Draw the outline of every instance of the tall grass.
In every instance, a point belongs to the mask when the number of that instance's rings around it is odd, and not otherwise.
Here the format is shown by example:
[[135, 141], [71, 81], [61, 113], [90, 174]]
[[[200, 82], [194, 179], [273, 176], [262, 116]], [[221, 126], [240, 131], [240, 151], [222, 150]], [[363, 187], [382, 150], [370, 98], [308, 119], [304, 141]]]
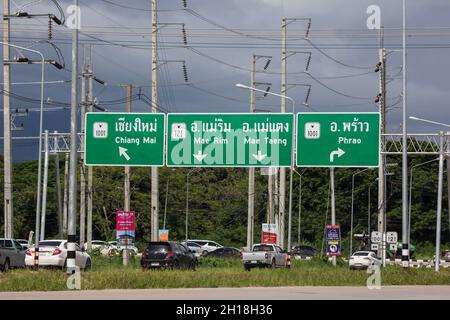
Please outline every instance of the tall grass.
[[[292, 261], [292, 269], [253, 269], [249, 272], [244, 270], [239, 260], [224, 260], [209, 258], [201, 260], [197, 271], [181, 270], [141, 270], [138, 259], [132, 260], [127, 268], [123, 267], [121, 257], [103, 258], [98, 257], [93, 259], [93, 267], [91, 271], [81, 273], [83, 290], [114, 289], [176, 288], [198, 288], [274, 286], [365, 286], [369, 275], [366, 271], [351, 271], [344, 265], [333, 266], [319, 259], [311, 261]], [[0, 291], [45, 291], [66, 290], [66, 281], [67, 277], [63, 271], [42, 269], [36, 272], [29, 270], [16, 270], [0, 275]], [[435, 273], [434, 270], [425, 268], [404, 270], [398, 266], [389, 266], [382, 270], [382, 285], [450, 285], [450, 269], [444, 269], [439, 273]]]

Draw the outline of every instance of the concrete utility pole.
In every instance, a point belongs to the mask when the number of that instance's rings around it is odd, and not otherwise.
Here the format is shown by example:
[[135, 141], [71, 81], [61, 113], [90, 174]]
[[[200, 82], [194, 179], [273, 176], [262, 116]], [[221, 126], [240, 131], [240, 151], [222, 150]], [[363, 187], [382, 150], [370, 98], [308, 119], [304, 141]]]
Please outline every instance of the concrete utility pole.
[[[130, 210], [130, 166], [125, 166], [124, 169], [124, 211], [129, 212]], [[131, 113], [132, 109], [132, 91], [133, 87], [131, 83], [126, 86], [127, 90], [127, 101], [126, 112], [127, 112]], [[123, 250], [123, 265], [126, 266], [130, 263], [129, 262], [128, 251], [127, 248]]]
[[441, 235], [442, 201], [443, 188], [444, 154], [444, 133], [441, 131], [439, 135], [440, 141], [439, 139], [440, 144], [439, 167], [438, 190], [437, 212], [436, 231], [435, 266], [435, 271], [439, 273], [440, 263], [440, 249]]
[[[331, 198], [331, 223], [333, 226], [336, 225], [336, 219], [335, 200], [335, 188], [334, 171], [334, 167], [331, 167], [330, 170], [330, 178]], [[332, 258], [332, 262], [333, 266], [336, 266], [336, 256], [333, 256]]]
[[[3, 62], [3, 88], [4, 92], [3, 97], [3, 103], [4, 153], [4, 221], [5, 225], [4, 234], [5, 238], [13, 238], [13, 178], [12, 163], [11, 140], [11, 127], [10, 118], [11, 120], [10, 105], [11, 79], [10, 71], [11, 69], [10, 64]], [[10, 0], [3, 0], [3, 43], [3, 61], [10, 61], [10, 49], [9, 45], [10, 39], [10, 19], [4, 17], [10, 14]]]
[[446, 133], [447, 145], [446, 153], [447, 155], [447, 181], [448, 203], [448, 210], [449, 218], [448, 216], [449, 228], [449, 238], [450, 236], [450, 132], [448, 132]]
[[[87, 251], [91, 250], [92, 244], [92, 213], [93, 205], [92, 207], [93, 197], [93, 167], [88, 165], [88, 175], [87, 198]], [[94, 47], [90, 46], [89, 75], [89, 93], [88, 98], [89, 112], [93, 112], [93, 53], [93, 48]]]
[[406, 268], [409, 267], [409, 254], [408, 231], [408, 227], [407, 223], [408, 219], [408, 171], [407, 140], [407, 84], [406, 79], [407, 63], [406, 59], [407, 55], [406, 50], [406, 0], [403, 0], [403, 88], [403, 92], [402, 137], [403, 150], [402, 153], [402, 266]]
[[49, 155], [49, 143], [48, 130], [45, 130], [44, 137], [45, 135], [44, 142], [45, 146], [44, 165], [43, 187], [42, 194], [42, 199], [41, 220], [40, 241], [46, 240], [45, 239], [46, 216], [47, 198], [48, 175]]
[[[382, 47], [379, 52], [380, 61], [378, 65], [380, 92], [378, 98], [380, 114], [380, 132], [382, 135], [380, 141], [380, 152], [382, 151], [382, 147], [384, 144], [384, 135], [386, 128], [386, 99], [387, 95], [386, 88], [386, 49]], [[385, 219], [385, 170], [386, 156], [383, 154], [380, 155], [380, 165], [378, 169], [378, 219], [377, 224], [378, 228], [378, 232], [384, 233], [386, 232]], [[378, 257], [382, 258], [383, 266], [386, 258], [386, 244], [383, 240], [380, 250], [378, 250]]]
[[[286, 99], [285, 97], [287, 93], [287, 19], [283, 16], [281, 30], [282, 28], [282, 45], [281, 68], [282, 77], [281, 84], [281, 113], [286, 113]], [[284, 167], [279, 169], [280, 171], [279, 199], [278, 217], [279, 225], [279, 245], [284, 248], [284, 236], [285, 230], [284, 226], [285, 214], [286, 192], [286, 170]]]
[[[157, 114], [158, 110], [158, 46], [157, 37], [158, 29], [157, 0], [151, 0], [152, 22], [152, 35], [151, 39], [152, 43], [152, 112]], [[158, 241], [159, 217], [159, 208], [158, 167], [152, 167], [151, 172], [151, 241]]]
[[[253, 245], [254, 233], [254, 207], [255, 185], [255, 167], [249, 168], [248, 195], [248, 210], [247, 233], [247, 247], [249, 251]], [[252, 88], [255, 88], [256, 68], [256, 62], [257, 58], [255, 54], [253, 54], [251, 64], [251, 84]], [[250, 113], [253, 113], [255, 109], [256, 90], [250, 90]]]
[[65, 156], [64, 177], [64, 182], [63, 203], [63, 238], [67, 237], [68, 231], [68, 199], [69, 169], [69, 153], [66, 153]]
[[[60, 172], [59, 157], [59, 153], [55, 151], [55, 166], [56, 180], [57, 202], [57, 206], [58, 226], [58, 230], [59, 238], [63, 240], [63, 225], [62, 200], [61, 187]], [[56, 138], [57, 131], [54, 131], [55, 136], [54, 141], [55, 147], [57, 143], [57, 136]]]
[[[78, 28], [81, 26], [75, 25], [72, 31], [72, 63], [71, 96], [71, 108], [70, 155], [69, 184], [69, 197], [68, 220], [68, 243], [67, 247], [68, 251], [67, 256], [67, 273], [71, 274], [75, 272], [76, 244], [76, 219], [77, 203], [76, 199], [77, 195], [77, 182], [76, 176], [78, 160], [77, 159], [77, 130], [78, 88]], [[75, 8], [78, 8], [78, 0], [74, 0]], [[75, 24], [79, 23], [78, 18]], [[76, 12], [77, 17], [80, 12]]]
[[[86, 230], [85, 228], [86, 216], [86, 185], [85, 174], [84, 157], [84, 153], [81, 153], [80, 160], [80, 229], [80, 246], [83, 247], [84, 246]], [[86, 72], [87, 74], [86, 65], [86, 46], [83, 46], [82, 66], [81, 99], [81, 118], [80, 116], [81, 132], [82, 150], [84, 150], [84, 144], [85, 120], [84, 120], [86, 112]]]

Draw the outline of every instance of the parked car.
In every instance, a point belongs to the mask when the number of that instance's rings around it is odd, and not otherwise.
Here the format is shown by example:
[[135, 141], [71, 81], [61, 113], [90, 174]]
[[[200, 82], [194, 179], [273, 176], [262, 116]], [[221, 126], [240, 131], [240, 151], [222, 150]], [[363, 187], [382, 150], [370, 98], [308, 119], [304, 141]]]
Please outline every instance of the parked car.
[[202, 249], [202, 254], [204, 255], [215, 250], [219, 248], [222, 248], [223, 246], [214, 241], [208, 240], [188, 240], [188, 242], [192, 242], [196, 243], [200, 245]]
[[370, 251], [357, 251], [350, 257], [349, 264], [349, 268], [352, 269], [366, 269], [370, 266], [375, 265], [380, 265], [381, 263], [374, 252]]
[[276, 245], [270, 244], [255, 244], [250, 252], [242, 252], [242, 260], [244, 269], [248, 271], [252, 268], [257, 267], [269, 267], [273, 268], [280, 267], [286, 267], [287, 253], [280, 247]]
[[15, 241], [17, 241], [23, 248], [27, 249], [32, 247], [32, 243], [31, 245], [28, 240], [22, 239], [15, 239]]
[[2, 238], [0, 241], [0, 271], [5, 272], [12, 268], [18, 268], [25, 267], [25, 249], [21, 245], [21, 244], [13, 239], [6, 239]]
[[128, 245], [126, 246], [121, 244], [117, 241], [109, 241], [108, 243], [109, 247], [104, 249], [107, 250], [106, 255], [113, 255], [115, 250], [117, 254], [121, 254], [122, 250], [126, 249], [125, 248], [130, 251], [134, 254], [137, 255], [139, 252], [138, 248], [133, 245]]
[[[67, 240], [45, 240], [39, 242], [39, 258], [38, 262], [40, 266], [56, 267], [65, 268], [67, 259]], [[80, 246], [76, 243], [76, 259], [75, 263], [78, 268], [87, 270], [91, 268], [91, 259], [90, 255], [80, 248]], [[31, 248], [26, 250], [25, 262], [27, 266], [34, 266], [34, 260], [35, 248]]]
[[445, 262], [450, 262], [450, 250], [446, 250], [444, 253], [444, 258]]
[[[91, 243], [91, 248], [92, 250], [97, 249], [101, 250], [101, 251], [107, 248], [111, 246], [107, 243], [109, 242], [98, 240], [92, 240]], [[88, 242], [84, 243], [84, 249], [87, 250], [87, 243]]]
[[223, 247], [215, 250], [206, 254], [206, 257], [228, 258], [240, 258], [241, 256], [241, 250], [237, 249], [238, 248], [227, 247]]
[[203, 251], [202, 246], [194, 242], [190, 241], [186, 242], [187, 241], [182, 241], [184, 242], [180, 242], [184, 245], [187, 246], [189, 250], [193, 251], [197, 257], [200, 257], [203, 253]]
[[291, 253], [294, 256], [300, 257], [301, 258], [312, 257], [320, 255], [320, 251], [311, 246], [305, 245], [297, 245], [292, 248]]
[[142, 254], [141, 263], [142, 268], [148, 269], [149, 268], [161, 268], [178, 269], [182, 268], [195, 270], [198, 263], [197, 258], [194, 253], [181, 243], [175, 242], [150, 242]]

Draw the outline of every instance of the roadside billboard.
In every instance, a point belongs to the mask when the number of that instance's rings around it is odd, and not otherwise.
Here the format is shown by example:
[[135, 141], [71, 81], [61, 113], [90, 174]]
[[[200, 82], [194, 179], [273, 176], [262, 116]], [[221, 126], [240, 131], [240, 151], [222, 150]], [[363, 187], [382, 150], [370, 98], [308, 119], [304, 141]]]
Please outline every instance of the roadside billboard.
[[262, 224], [262, 243], [267, 244], [276, 244], [277, 242], [277, 224]]
[[135, 211], [116, 211], [116, 240], [124, 240], [127, 242], [134, 242], [135, 234]]

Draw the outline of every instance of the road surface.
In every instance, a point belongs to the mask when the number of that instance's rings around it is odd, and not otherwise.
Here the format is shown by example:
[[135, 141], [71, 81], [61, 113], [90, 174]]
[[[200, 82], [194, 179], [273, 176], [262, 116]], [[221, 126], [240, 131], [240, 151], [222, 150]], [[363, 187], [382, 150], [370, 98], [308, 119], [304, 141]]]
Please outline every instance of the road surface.
[[450, 300], [450, 285], [448, 286], [391, 286], [383, 287], [379, 290], [370, 290], [365, 287], [312, 287], [242, 288], [220, 288], [170, 289], [117, 290], [48, 292], [0, 292], [0, 300], [30, 300], [39, 299], [62, 300], [161, 300], [259, 300], [272, 300], [276, 299], [283, 300], [370, 300], [374, 299], [381, 300], [407, 300], [411, 299], [420, 300]]

